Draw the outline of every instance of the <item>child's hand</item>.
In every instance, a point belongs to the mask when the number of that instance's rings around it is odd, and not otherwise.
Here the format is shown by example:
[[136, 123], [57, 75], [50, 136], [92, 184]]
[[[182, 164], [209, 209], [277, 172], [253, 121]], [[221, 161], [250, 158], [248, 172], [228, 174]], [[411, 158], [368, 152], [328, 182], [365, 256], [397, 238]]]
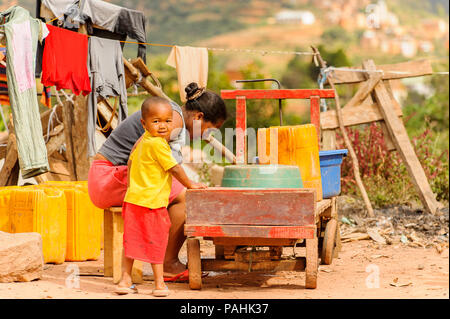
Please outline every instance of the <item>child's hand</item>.
[[208, 187], [202, 183], [193, 183], [192, 182], [191, 187], [188, 188], [190, 189], [205, 189]]

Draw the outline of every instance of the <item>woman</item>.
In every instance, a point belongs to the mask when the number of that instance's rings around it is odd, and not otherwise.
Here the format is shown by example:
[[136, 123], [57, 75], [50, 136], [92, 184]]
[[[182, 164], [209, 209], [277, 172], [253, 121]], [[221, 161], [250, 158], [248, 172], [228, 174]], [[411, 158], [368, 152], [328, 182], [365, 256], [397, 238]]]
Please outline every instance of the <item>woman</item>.
[[[140, 111], [137, 111], [122, 122], [109, 136], [95, 156], [89, 172], [88, 181], [88, 187], [90, 198], [96, 206], [103, 209], [114, 206], [122, 206], [127, 187], [127, 162], [134, 145], [144, 133], [144, 129], [140, 121], [141, 117]], [[178, 162], [182, 163], [181, 147], [185, 142], [185, 128], [189, 134], [190, 139], [194, 139], [194, 120], [201, 124], [201, 134], [210, 129], [220, 128], [226, 119], [227, 114], [224, 101], [215, 93], [198, 87], [197, 83], [191, 83], [185, 89], [187, 96], [187, 101], [182, 109], [175, 103], [171, 101], [173, 111], [173, 125], [176, 132], [170, 142], [172, 153]], [[185, 188], [173, 177], [168, 209], [172, 225], [169, 232], [169, 238], [164, 261], [165, 278], [188, 279], [185, 272], [186, 266], [179, 261], [178, 255], [185, 239], [184, 231], [185, 215]]]

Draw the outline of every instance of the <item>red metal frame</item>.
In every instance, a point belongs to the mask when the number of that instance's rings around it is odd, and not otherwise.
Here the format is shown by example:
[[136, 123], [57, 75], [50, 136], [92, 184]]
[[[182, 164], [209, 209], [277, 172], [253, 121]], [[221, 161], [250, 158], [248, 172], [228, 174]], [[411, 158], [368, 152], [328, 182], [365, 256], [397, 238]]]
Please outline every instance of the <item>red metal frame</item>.
[[328, 89], [286, 89], [264, 90], [251, 89], [251, 90], [240, 89], [238, 90], [222, 90], [221, 95], [223, 99], [236, 99], [236, 155], [237, 163], [247, 163], [247, 155], [246, 134], [247, 124], [246, 101], [248, 99], [310, 99], [310, 105], [311, 123], [315, 125], [319, 141], [320, 143], [320, 98], [334, 98], [335, 94], [334, 90]]

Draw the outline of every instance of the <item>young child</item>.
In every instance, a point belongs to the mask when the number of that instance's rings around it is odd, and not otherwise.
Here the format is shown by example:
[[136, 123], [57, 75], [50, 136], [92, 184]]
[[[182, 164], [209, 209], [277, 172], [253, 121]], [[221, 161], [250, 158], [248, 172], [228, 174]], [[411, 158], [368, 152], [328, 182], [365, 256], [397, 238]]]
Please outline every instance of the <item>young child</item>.
[[163, 271], [163, 262], [168, 240], [169, 230], [171, 224], [167, 209], [171, 189], [172, 175], [178, 179], [188, 189], [206, 188], [204, 184], [191, 182], [182, 168], [173, 157], [168, 143], [172, 129], [172, 108], [168, 101], [162, 98], [152, 97], [145, 100], [141, 109], [141, 122], [146, 131], [137, 142], [128, 162], [128, 186], [123, 205], [122, 214], [124, 222], [122, 278], [116, 289], [117, 294], [136, 293], [137, 289], [131, 283], [131, 274], [134, 258], [151, 264], [154, 276], [155, 288], [152, 292], [153, 296], [163, 297], [169, 295], [168, 287], [164, 284]]

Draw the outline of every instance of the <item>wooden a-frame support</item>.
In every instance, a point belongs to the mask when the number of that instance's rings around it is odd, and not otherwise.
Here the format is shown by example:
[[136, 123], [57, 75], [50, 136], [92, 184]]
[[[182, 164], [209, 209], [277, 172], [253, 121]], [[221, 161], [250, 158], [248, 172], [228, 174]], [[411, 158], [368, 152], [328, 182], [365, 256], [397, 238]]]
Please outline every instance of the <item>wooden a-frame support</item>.
[[[361, 83], [359, 89], [341, 110], [343, 126], [347, 127], [375, 122], [380, 122], [385, 140], [389, 150], [397, 150], [406, 166], [414, 186], [425, 209], [434, 214], [441, 206], [432, 191], [424, 171], [416, 155], [401, 118], [403, 114], [400, 105], [395, 99], [390, 85], [390, 81], [403, 78], [423, 76], [432, 74], [432, 68], [430, 62], [426, 60], [415, 61], [396, 64], [376, 66], [372, 59], [364, 62], [362, 68], [368, 72], [361, 72], [361, 68], [355, 68], [355, 72], [339, 70], [333, 70], [333, 78], [334, 84], [352, 84]], [[330, 110], [321, 113], [322, 149], [329, 150], [336, 148], [336, 138], [335, 131], [339, 126], [336, 110]]]

